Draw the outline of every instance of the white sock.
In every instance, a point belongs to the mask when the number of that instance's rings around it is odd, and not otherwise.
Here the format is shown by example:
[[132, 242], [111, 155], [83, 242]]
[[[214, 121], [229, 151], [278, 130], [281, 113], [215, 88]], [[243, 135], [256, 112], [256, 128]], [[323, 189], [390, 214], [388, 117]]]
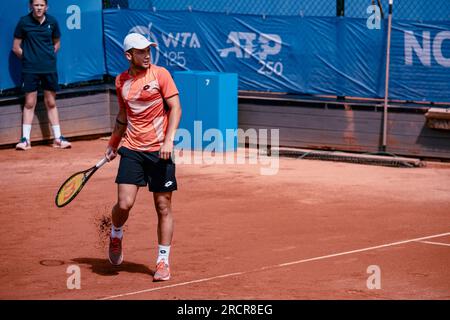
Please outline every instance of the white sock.
[[163, 259], [164, 259], [166, 264], [169, 264], [169, 260], [170, 248], [171, 248], [170, 246], [158, 245], [158, 253], [157, 264]]
[[115, 227], [112, 223], [111, 232], [111, 237], [114, 238], [120, 238], [120, 240], [123, 236], [123, 226], [121, 227]]
[[31, 127], [33, 126], [30, 124], [24, 124], [22, 125], [23, 137], [24, 137], [28, 140], [26, 141], [30, 141]]
[[52, 125], [52, 129], [54, 134], [54, 138], [57, 139], [59, 139], [61, 135], [60, 125]]

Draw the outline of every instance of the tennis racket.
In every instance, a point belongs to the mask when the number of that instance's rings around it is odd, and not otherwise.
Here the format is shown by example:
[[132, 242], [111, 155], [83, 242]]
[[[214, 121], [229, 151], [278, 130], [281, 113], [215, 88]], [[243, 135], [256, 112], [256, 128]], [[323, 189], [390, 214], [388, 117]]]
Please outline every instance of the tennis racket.
[[99, 161], [96, 165], [86, 170], [75, 173], [68, 178], [61, 186], [58, 191], [55, 198], [55, 203], [57, 207], [64, 207], [74, 199], [78, 194], [90, 178], [99, 168], [105, 164], [108, 161], [105, 156], [103, 159]]

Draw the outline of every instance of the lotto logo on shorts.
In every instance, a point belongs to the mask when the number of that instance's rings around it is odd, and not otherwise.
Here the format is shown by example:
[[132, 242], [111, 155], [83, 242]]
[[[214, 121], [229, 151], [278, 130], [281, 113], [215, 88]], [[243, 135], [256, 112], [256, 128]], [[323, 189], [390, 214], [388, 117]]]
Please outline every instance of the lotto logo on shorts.
[[166, 187], [170, 187], [173, 183], [172, 181], [167, 181], [169, 182], [166, 182], [164, 186]]

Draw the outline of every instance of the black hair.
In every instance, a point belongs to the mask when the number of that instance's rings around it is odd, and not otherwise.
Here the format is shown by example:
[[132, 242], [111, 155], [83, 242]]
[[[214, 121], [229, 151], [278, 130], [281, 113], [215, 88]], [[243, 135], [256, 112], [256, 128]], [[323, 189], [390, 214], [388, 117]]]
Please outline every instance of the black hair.
[[[34, 0], [29, 0], [29, 4], [32, 5], [33, 5]], [[48, 4], [47, 1], [48, 0], [44, 0], [46, 5]]]

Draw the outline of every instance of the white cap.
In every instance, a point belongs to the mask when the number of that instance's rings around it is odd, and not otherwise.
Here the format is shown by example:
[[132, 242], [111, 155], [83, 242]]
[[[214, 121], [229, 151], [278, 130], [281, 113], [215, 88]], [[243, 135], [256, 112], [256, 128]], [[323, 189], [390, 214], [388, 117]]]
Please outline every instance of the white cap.
[[130, 33], [125, 37], [123, 45], [123, 48], [125, 52], [133, 48], [138, 49], [144, 49], [150, 46], [152, 46], [156, 47], [158, 45], [154, 42], [151, 42], [145, 37], [141, 34], [137, 33]]

